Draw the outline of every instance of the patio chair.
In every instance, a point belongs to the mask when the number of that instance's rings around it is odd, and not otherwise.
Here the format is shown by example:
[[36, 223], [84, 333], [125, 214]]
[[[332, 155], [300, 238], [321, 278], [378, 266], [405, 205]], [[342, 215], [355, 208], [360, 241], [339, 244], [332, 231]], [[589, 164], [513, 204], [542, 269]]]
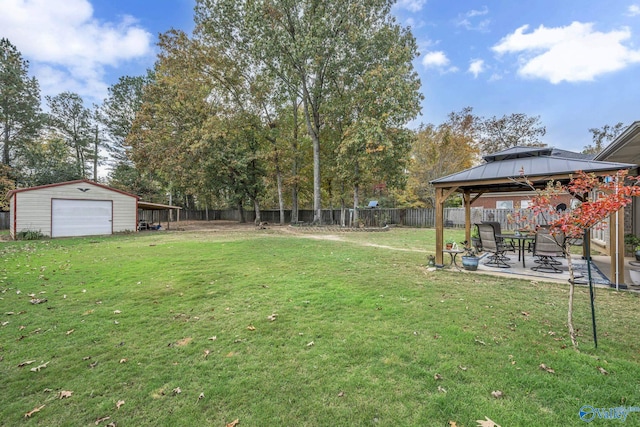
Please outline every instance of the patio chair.
[[534, 271], [543, 271], [557, 273], [563, 272], [557, 266], [561, 264], [556, 258], [564, 256], [564, 241], [565, 237], [563, 233], [552, 235], [548, 227], [540, 227], [536, 233], [533, 250], [533, 254], [537, 259], [534, 261], [538, 264], [530, 269]]
[[[497, 241], [501, 243], [505, 246], [506, 250], [515, 252], [516, 249], [513, 241], [509, 239], [506, 239], [502, 237], [496, 237]], [[501, 223], [496, 221], [482, 221], [483, 224], [487, 224], [491, 225], [494, 229], [496, 235], [501, 235], [502, 233], [501, 227]]]
[[493, 226], [485, 223], [477, 224], [483, 251], [490, 253], [489, 260], [483, 264], [485, 265], [500, 268], [508, 268], [511, 266], [506, 263], [504, 253], [508, 248], [501, 242], [496, 239], [496, 233]]

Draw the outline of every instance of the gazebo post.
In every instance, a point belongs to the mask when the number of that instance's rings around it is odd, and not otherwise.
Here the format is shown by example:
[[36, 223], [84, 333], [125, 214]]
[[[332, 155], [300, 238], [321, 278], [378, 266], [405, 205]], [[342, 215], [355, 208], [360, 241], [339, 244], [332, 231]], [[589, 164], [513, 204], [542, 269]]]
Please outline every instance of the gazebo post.
[[436, 267], [440, 268], [444, 266], [443, 261], [444, 256], [442, 250], [443, 252], [443, 228], [444, 222], [443, 218], [444, 214], [444, 196], [443, 198], [444, 189], [440, 187], [435, 187], [436, 213], [436, 221], [435, 225], [436, 229], [436, 249], [435, 247], [436, 255]]
[[[613, 213], [610, 217], [609, 236], [610, 274], [612, 280], [618, 289], [620, 284], [624, 284], [624, 208], [621, 208], [617, 213]], [[619, 221], [621, 217], [623, 221]], [[618, 222], [622, 222], [622, 225]]]
[[470, 247], [471, 243], [471, 193], [469, 189], [465, 189], [463, 195], [464, 206], [465, 212], [465, 240]]

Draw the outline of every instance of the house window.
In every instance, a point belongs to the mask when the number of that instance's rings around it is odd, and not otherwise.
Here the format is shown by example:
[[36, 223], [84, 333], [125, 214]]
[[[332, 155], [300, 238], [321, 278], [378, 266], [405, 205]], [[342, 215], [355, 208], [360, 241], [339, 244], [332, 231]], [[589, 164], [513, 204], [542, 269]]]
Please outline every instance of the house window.
[[496, 201], [496, 209], [513, 209], [513, 201], [509, 200], [507, 201]]
[[522, 200], [521, 203], [521, 209], [526, 209], [530, 207], [532, 203], [531, 200]]

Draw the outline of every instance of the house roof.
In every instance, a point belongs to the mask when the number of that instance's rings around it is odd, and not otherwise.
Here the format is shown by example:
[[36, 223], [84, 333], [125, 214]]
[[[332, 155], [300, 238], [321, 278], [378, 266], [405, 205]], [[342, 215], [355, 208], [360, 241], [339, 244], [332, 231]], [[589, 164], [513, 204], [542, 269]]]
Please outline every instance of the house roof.
[[635, 163], [640, 164], [640, 121], [635, 121], [626, 129], [602, 151], [595, 157], [596, 160], [619, 161], [629, 161]]
[[7, 193], [6, 198], [10, 199], [14, 194], [23, 192], [55, 187], [69, 185], [74, 185], [78, 184], [87, 185], [92, 185], [108, 190], [116, 192], [121, 194], [139, 199], [139, 196], [131, 194], [121, 190], [117, 189], [89, 180], [85, 179], [77, 180], [63, 182], [44, 185], [17, 189], [11, 190]]
[[[480, 185], [490, 190], [493, 186], [504, 188], [506, 183], [514, 184], [515, 179], [525, 176], [535, 182], [545, 183], [551, 179], [560, 179], [578, 171], [593, 172], [606, 172], [634, 168], [636, 164], [594, 160], [587, 155], [549, 147], [526, 147], [518, 146], [485, 156], [483, 164], [431, 181], [433, 185], [441, 187], [456, 186], [463, 188], [471, 188]], [[512, 185], [516, 189], [522, 190], [522, 186]]]

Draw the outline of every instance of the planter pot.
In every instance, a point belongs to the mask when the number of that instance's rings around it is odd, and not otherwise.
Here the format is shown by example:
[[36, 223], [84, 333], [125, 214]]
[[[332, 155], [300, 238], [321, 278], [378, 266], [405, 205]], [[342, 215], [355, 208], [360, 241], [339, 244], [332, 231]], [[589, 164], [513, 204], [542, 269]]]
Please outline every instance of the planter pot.
[[464, 269], [470, 271], [476, 271], [478, 267], [479, 262], [479, 258], [474, 256], [462, 256], [462, 264]]
[[640, 250], [636, 250], [635, 253], [635, 255], [636, 261], [640, 261]]
[[451, 243], [446, 243], [445, 248], [446, 246], [446, 250], [451, 250], [453, 246], [453, 244]]

